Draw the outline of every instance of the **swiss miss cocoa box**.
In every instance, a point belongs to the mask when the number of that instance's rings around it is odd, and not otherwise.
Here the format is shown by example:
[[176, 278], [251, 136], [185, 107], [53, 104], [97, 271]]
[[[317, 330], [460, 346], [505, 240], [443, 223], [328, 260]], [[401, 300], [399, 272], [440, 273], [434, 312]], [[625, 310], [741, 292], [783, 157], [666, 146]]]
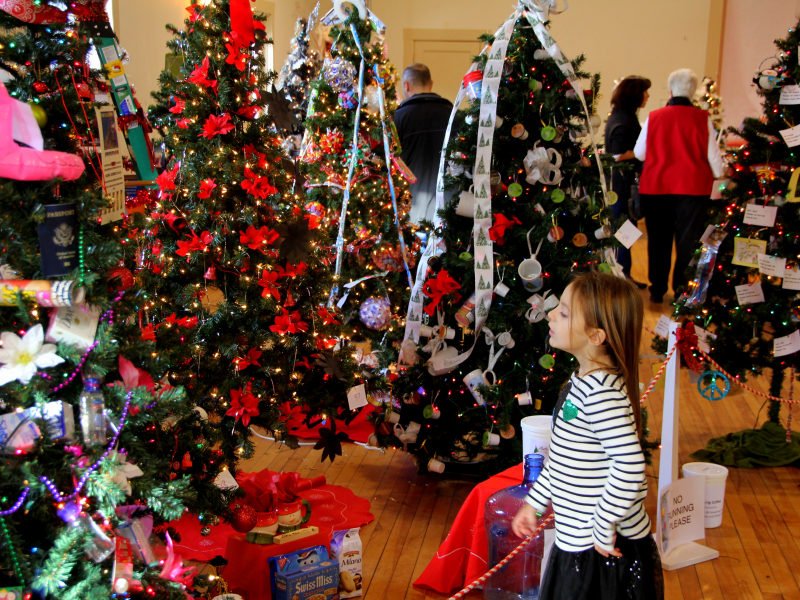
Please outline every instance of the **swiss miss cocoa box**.
[[324, 546], [316, 546], [293, 553], [269, 558], [273, 600], [338, 600], [339, 566], [337, 562], [329, 558], [327, 550]]
[[339, 598], [345, 599], [363, 596], [362, 581], [362, 544], [359, 534], [359, 528], [335, 532], [330, 545], [332, 557], [339, 562], [339, 580], [338, 584]]

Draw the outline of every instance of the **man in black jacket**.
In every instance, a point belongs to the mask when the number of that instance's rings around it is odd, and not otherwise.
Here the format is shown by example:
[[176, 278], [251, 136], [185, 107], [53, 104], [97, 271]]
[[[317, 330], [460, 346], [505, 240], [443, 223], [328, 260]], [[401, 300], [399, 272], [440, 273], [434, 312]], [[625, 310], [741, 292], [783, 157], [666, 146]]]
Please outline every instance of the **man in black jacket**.
[[410, 186], [410, 191], [413, 197], [409, 219], [416, 224], [423, 219], [433, 221], [436, 208], [436, 187], [440, 156], [449, 119], [453, 106], [451, 102], [431, 92], [433, 84], [428, 66], [416, 63], [407, 67], [403, 72], [402, 83], [405, 98], [396, 111], [394, 118], [402, 151], [402, 158], [417, 178], [417, 183]]

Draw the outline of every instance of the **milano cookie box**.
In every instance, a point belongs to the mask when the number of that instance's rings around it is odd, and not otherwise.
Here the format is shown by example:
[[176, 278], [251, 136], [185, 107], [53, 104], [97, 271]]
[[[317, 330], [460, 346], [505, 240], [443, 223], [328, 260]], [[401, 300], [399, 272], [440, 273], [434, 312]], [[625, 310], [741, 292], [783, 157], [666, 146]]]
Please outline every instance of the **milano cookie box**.
[[338, 600], [339, 572], [338, 562], [329, 559], [328, 552], [324, 546], [316, 546], [293, 553], [276, 557], [269, 558], [272, 587], [272, 600]]

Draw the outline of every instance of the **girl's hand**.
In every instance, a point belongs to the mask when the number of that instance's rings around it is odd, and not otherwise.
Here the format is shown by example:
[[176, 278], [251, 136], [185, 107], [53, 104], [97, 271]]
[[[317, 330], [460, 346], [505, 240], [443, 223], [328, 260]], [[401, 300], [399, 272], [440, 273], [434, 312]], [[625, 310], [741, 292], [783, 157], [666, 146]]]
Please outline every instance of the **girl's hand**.
[[[614, 556], [613, 557], [621, 558], [622, 554], [619, 549], [615, 547], [613, 551], [610, 552], [602, 548], [595, 543], [593, 548], [604, 557]], [[616, 542], [616, 536], [615, 534], [614, 545]]]
[[511, 527], [514, 535], [521, 538], [525, 538], [533, 534], [537, 527], [537, 522], [536, 510], [529, 504], [525, 502], [513, 519]]

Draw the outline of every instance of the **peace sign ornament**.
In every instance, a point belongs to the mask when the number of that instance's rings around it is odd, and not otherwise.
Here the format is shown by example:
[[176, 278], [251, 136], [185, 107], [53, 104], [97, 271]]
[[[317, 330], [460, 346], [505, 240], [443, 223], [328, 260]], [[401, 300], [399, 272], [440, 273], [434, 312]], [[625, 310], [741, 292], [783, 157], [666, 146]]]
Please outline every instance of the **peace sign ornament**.
[[705, 398], [711, 401], [717, 401], [726, 397], [730, 391], [730, 382], [728, 377], [719, 371], [710, 370], [703, 373], [700, 377], [697, 384], [699, 393]]

